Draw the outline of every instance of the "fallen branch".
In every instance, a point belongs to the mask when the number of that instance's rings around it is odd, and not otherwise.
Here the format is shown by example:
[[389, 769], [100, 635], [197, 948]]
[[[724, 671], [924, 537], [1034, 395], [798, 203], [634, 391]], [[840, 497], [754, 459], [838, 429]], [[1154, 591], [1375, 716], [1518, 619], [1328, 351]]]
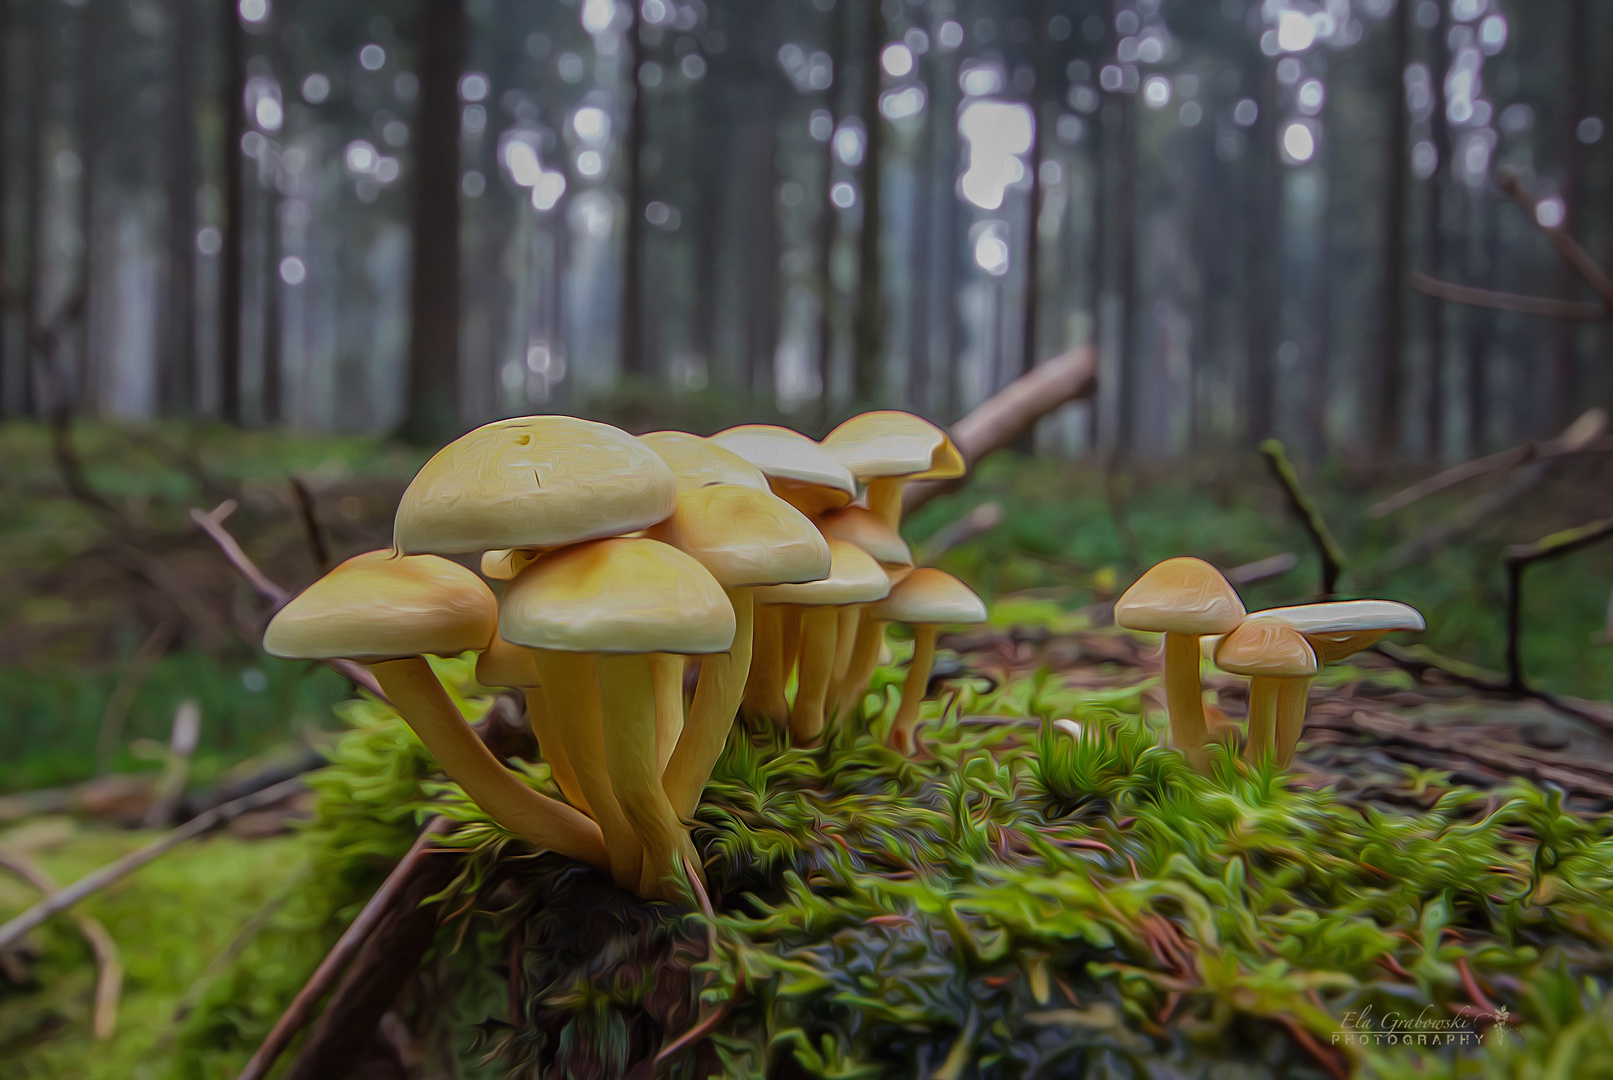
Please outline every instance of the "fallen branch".
[[319, 572], [323, 573], [329, 568], [330, 558], [322, 527], [318, 521], [315, 498], [305, 482], [293, 475], [289, 480], [312, 557]]
[[[452, 824], [446, 817], [435, 816], [422, 830], [411, 847], [342, 935], [299, 992], [235, 1080], [259, 1080], [266, 1076], [292, 1039], [310, 1019], [316, 1006], [371, 935], [397, 897], [420, 878], [422, 861], [432, 840], [449, 832]], [[373, 1027], [373, 1023], [360, 1034], [366, 1036]]]
[[1472, 500], [1452, 519], [1436, 523], [1419, 535], [1393, 548], [1373, 570], [1378, 573], [1387, 573], [1418, 563], [1471, 532], [1489, 519], [1506, 510], [1545, 480], [1548, 473], [1548, 462], [1536, 461], [1512, 475], [1507, 481], [1489, 492]]
[[[990, 453], [1013, 444], [1045, 416], [1068, 402], [1091, 394], [1096, 384], [1097, 354], [1091, 346], [1079, 346], [1031, 369], [960, 419], [951, 429], [950, 438], [972, 469]], [[907, 486], [904, 498], [904, 513], [910, 513], [934, 497], [960, 488], [964, 478], [956, 480], [914, 483]]]
[[1260, 444], [1259, 451], [1266, 459], [1272, 474], [1284, 490], [1290, 510], [1300, 520], [1320, 557], [1322, 569], [1321, 596], [1326, 598], [1335, 595], [1338, 578], [1347, 560], [1341, 547], [1333, 536], [1316, 504], [1300, 486], [1297, 475], [1287, 457], [1282, 443], [1275, 439], [1267, 439]]
[[182, 843], [200, 836], [247, 812], [270, 805], [303, 788], [301, 779], [293, 779], [201, 814], [156, 840], [89, 874], [67, 887], [57, 891], [0, 927], [0, 950], [6, 949], [45, 922], [98, 891], [118, 881]]
[[921, 562], [932, 562], [947, 552], [993, 529], [1003, 521], [1005, 516], [1001, 504], [994, 502], [987, 502], [979, 505], [968, 513], [945, 526], [935, 533], [923, 547]]
[[1562, 225], [1548, 226], [1539, 221], [1536, 202], [1524, 189], [1517, 173], [1504, 169], [1498, 172], [1497, 180], [1501, 190], [1522, 208], [1534, 224], [1545, 234], [1552, 245], [1569, 264], [1594, 290], [1609, 310], [1613, 312], [1613, 281], [1570, 235]]
[[1223, 575], [1229, 583], [1235, 586], [1243, 586], [1281, 576], [1293, 570], [1298, 563], [1298, 557], [1290, 552], [1284, 552], [1277, 555], [1228, 569]]
[[157, 785], [154, 798], [145, 815], [144, 823], [149, 829], [171, 826], [183, 800], [186, 783], [190, 774], [191, 759], [199, 741], [202, 715], [197, 701], [187, 698], [178, 705], [172, 725], [169, 749], [163, 773]]
[[1603, 305], [1530, 296], [1484, 289], [1437, 280], [1421, 272], [1414, 272], [1408, 285], [1412, 290], [1434, 298], [1471, 306], [1556, 319], [1590, 321], [1601, 321], [1610, 318], [1609, 309]]
[[[97, 975], [92, 1016], [92, 1033], [97, 1042], [112, 1039], [116, 1031], [117, 1013], [123, 978], [123, 969], [115, 941], [100, 921], [89, 915], [76, 915], [75, 920], [81, 934], [90, 946], [97, 970]], [[58, 890], [57, 883], [49, 874], [32, 862], [15, 853], [0, 851], [0, 867], [27, 882], [48, 898]]]
[[1513, 688], [1506, 676], [1454, 659], [1441, 656], [1422, 646], [1404, 647], [1388, 642], [1379, 642], [1370, 648], [1419, 679], [1429, 671], [1436, 671], [1450, 680], [1482, 692], [1508, 697], [1536, 700], [1559, 712], [1585, 721], [1613, 734], [1613, 710], [1603, 704], [1526, 686], [1520, 690]]
[[105, 707], [98, 734], [96, 746], [97, 773], [103, 775], [109, 772], [133, 699], [172, 641], [176, 628], [172, 622], [164, 621], [157, 626], [142, 644], [117, 684]]
[[1428, 496], [1470, 480], [1495, 472], [1506, 471], [1538, 458], [1551, 458], [1582, 453], [1605, 441], [1604, 451], [1613, 452], [1613, 441], [1601, 440], [1609, 422], [1606, 412], [1597, 406], [1584, 413], [1555, 438], [1541, 443], [1529, 442], [1515, 448], [1460, 464], [1410, 486], [1370, 507], [1367, 515], [1375, 519], [1385, 517]]
[[1506, 647], [1508, 688], [1516, 692], [1525, 692], [1527, 688], [1522, 666], [1521, 649], [1522, 595], [1523, 574], [1530, 565], [1564, 556], [1605, 539], [1613, 534], [1613, 520], [1600, 520], [1552, 534], [1530, 545], [1514, 545], [1505, 550], [1503, 558], [1507, 578], [1506, 611], [1507, 642]]

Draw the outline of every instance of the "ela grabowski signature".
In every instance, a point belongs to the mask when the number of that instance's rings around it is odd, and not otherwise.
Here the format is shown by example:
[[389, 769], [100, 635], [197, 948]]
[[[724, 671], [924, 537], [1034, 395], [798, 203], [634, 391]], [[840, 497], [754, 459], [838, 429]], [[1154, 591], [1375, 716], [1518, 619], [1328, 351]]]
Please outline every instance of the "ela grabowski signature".
[[[1513, 1020], [1509, 1011], [1504, 1005], [1483, 1016], [1467, 1015], [1449, 1018], [1435, 1015], [1436, 1007], [1430, 1004], [1418, 1015], [1409, 1018], [1396, 1011], [1378, 1018], [1371, 1005], [1359, 1010], [1346, 1011], [1340, 1018], [1339, 1029], [1332, 1033], [1332, 1044], [1340, 1045], [1480, 1046], [1487, 1037], [1496, 1045], [1504, 1045], [1507, 1035], [1507, 1025]], [[1488, 1031], [1479, 1031], [1476, 1024], [1485, 1020], [1489, 1021]]]

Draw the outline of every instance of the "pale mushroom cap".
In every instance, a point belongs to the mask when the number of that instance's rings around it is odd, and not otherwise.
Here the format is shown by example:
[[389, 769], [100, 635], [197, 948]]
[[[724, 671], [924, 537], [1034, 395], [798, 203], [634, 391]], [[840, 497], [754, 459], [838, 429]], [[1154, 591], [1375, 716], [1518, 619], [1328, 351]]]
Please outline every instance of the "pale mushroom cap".
[[767, 491], [729, 485], [717, 485], [684, 490], [671, 517], [648, 530], [650, 536], [694, 556], [726, 589], [821, 580], [830, 574], [831, 556], [827, 540], [804, 514]]
[[1328, 602], [1262, 610], [1249, 615], [1250, 620], [1283, 622], [1304, 634], [1323, 663], [1346, 659], [1395, 631], [1423, 631], [1427, 624], [1419, 611], [1407, 605], [1385, 599]]
[[496, 549], [483, 552], [480, 561], [480, 572], [484, 577], [494, 580], [506, 581], [512, 579], [519, 571], [542, 554], [539, 550], [516, 548], [518, 549]]
[[1317, 656], [1303, 635], [1287, 625], [1274, 621], [1246, 621], [1223, 638], [1215, 650], [1215, 663], [1225, 671], [1252, 677], [1299, 678], [1313, 676], [1318, 668]]
[[852, 500], [853, 496], [841, 488], [772, 477], [768, 482], [773, 493], [811, 518], [816, 518], [824, 514], [847, 506]]
[[618, 538], [579, 544], [547, 555], [524, 570], [506, 588], [499, 613], [499, 634], [513, 644], [572, 652], [705, 654], [729, 650], [736, 630], [734, 612], [718, 581], [693, 557], [659, 541], [643, 538]]
[[309, 586], [277, 612], [264, 633], [263, 647], [270, 655], [292, 659], [383, 659], [431, 654], [449, 656], [485, 648], [493, 635], [497, 617], [496, 602], [490, 589], [475, 573], [451, 561], [431, 555], [401, 556], [390, 550], [378, 550], [349, 558]]
[[824, 579], [807, 583], [774, 585], [757, 590], [756, 599], [762, 602], [779, 604], [836, 605], [868, 603], [882, 599], [890, 592], [890, 583], [884, 571], [873, 557], [855, 545], [835, 538], [827, 538], [831, 559], [830, 574]]
[[788, 428], [772, 425], [742, 425], [711, 435], [711, 441], [736, 454], [760, 470], [771, 480], [785, 480], [824, 487], [844, 492], [848, 499], [856, 494], [855, 480], [849, 470], [813, 440]]
[[659, 456], [671, 469], [681, 490], [716, 484], [741, 486], [768, 491], [768, 482], [762, 471], [737, 454], [700, 436], [678, 431], [658, 431], [642, 435], [638, 438]]
[[534, 650], [508, 642], [495, 633], [487, 647], [478, 657], [475, 669], [476, 680], [483, 686], [498, 687], [528, 688], [537, 686], [541, 683]]
[[879, 516], [866, 508], [853, 506], [830, 512], [820, 519], [819, 525], [825, 535], [841, 539], [856, 545], [887, 566], [912, 566], [912, 558], [910, 550], [902, 537]]
[[935, 568], [922, 567], [914, 570], [893, 587], [888, 597], [871, 608], [874, 617], [882, 620], [912, 624], [941, 624], [974, 623], [985, 621], [987, 612], [984, 602], [974, 591], [950, 574]]
[[1177, 557], [1158, 563], [1137, 580], [1114, 604], [1115, 624], [1128, 629], [1149, 632], [1193, 634], [1223, 634], [1232, 630], [1244, 619], [1245, 609], [1241, 599], [1218, 570], [1204, 561], [1189, 557]]
[[876, 410], [855, 416], [839, 425], [824, 438], [821, 445], [860, 480], [882, 477], [897, 477], [946, 479], [964, 475], [963, 462], [943, 430], [916, 415], [892, 410]]
[[395, 520], [394, 542], [402, 552], [451, 554], [497, 548], [550, 547], [631, 532], [661, 520], [673, 511], [677, 485], [670, 469], [651, 449], [628, 434], [610, 426], [566, 416], [550, 415], [512, 418], [479, 427], [444, 447], [419, 471], [402, 497]]

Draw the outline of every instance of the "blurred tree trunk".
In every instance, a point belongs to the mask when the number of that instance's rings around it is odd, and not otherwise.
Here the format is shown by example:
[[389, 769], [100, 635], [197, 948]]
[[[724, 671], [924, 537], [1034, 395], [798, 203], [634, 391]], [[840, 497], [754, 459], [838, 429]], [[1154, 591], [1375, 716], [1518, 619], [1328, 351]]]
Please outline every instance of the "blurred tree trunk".
[[[1464, 342], [1466, 355], [1467, 457], [1478, 457], [1486, 450], [1490, 400], [1487, 367], [1487, 357], [1496, 322], [1495, 312], [1491, 309], [1471, 307], [1464, 309]], [[1495, 220], [1496, 203], [1491, 187], [1487, 183], [1475, 192], [1470, 210], [1471, 218], [1466, 279], [1468, 283], [1482, 287], [1492, 287], [1499, 258], [1499, 238]]]
[[1276, 390], [1276, 354], [1281, 315], [1283, 245], [1281, 221], [1283, 195], [1282, 168], [1277, 149], [1279, 94], [1274, 62], [1264, 59], [1260, 65], [1261, 85], [1256, 122], [1250, 128], [1253, 176], [1245, 209], [1249, 226], [1246, 308], [1248, 315], [1245, 385], [1245, 432], [1248, 442], [1255, 443], [1275, 434]]
[[881, 78], [881, 54], [887, 30], [880, 0], [864, 0], [866, 17], [863, 41], [861, 112], [866, 129], [866, 145], [862, 170], [863, 213], [859, 240], [858, 296], [854, 322], [854, 375], [855, 401], [860, 405], [871, 404], [881, 395], [884, 309], [883, 278], [881, 261], [883, 121], [879, 109]]
[[[1044, 159], [1043, 114], [1041, 103], [1052, 83], [1049, 70], [1047, 40], [1048, 0], [1038, 0], [1033, 6], [1033, 67], [1035, 82], [1026, 102], [1032, 117], [1032, 143], [1030, 153], [1030, 187], [1027, 204], [1028, 225], [1025, 252], [1026, 275], [1021, 334], [1022, 353], [1017, 374], [1028, 371], [1038, 363], [1038, 344], [1040, 277], [1040, 233], [1039, 226], [1043, 196], [1041, 168]], [[1033, 444], [1034, 426], [1019, 448], [1026, 450]]]
[[78, 341], [71, 371], [61, 353], [60, 335], [49, 345], [52, 350], [50, 380], [53, 412], [79, 411], [92, 406], [97, 364], [92, 341], [91, 299], [98, 246], [94, 211], [96, 184], [102, 137], [100, 119], [103, 109], [101, 38], [104, 3], [100, 0], [84, 0], [78, 14], [78, 61], [76, 99], [76, 125], [80, 162], [78, 219], [80, 232], [79, 280], [60, 311], [51, 313], [51, 323], [58, 328], [71, 321], [78, 325]]
[[1399, 450], [1403, 385], [1403, 346], [1405, 315], [1406, 188], [1409, 169], [1409, 116], [1406, 101], [1405, 80], [1413, 15], [1411, 0], [1403, 0], [1395, 6], [1390, 25], [1389, 71], [1385, 80], [1390, 117], [1386, 159], [1388, 172], [1381, 295], [1381, 342], [1367, 380], [1369, 406], [1365, 411], [1365, 426], [1370, 454], [1380, 459], [1393, 457]]
[[949, 422], [959, 416], [958, 385], [958, 351], [956, 343], [960, 337], [960, 309], [956, 302], [964, 226], [956, 191], [958, 171], [958, 51], [951, 51], [939, 64], [941, 75], [933, 87], [932, 121], [938, 140], [936, 161], [939, 172], [937, 176], [936, 228], [939, 242], [935, 257], [936, 267], [934, 279], [937, 284], [940, 309], [931, 319], [931, 326], [942, 336], [939, 347], [940, 387], [931, 396], [931, 408]]
[[[1589, 110], [1586, 55], [1589, 24], [1588, 0], [1569, 0], [1567, 29], [1563, 53], [1563, 125], [1560, 136], [1560, 195], [1565, 209], [1564, 232], [1571, 232], [1589, 218], [1582, 212], [1581, 155], [1577, 127]], [[1549, 380], [1545, 430], [1560, 431], [1573, 416], [1578, 395], [1577, 344], [1580, 327], [1570, 320], [1558, 320], [1553, 328], [1552, 355]], [[1558, 259], [1554, 295], [1571, 296], [1580, 286], [1578, 277], [1564, 260]]]
[[24, 161], [26, 183], [24, 192], [27, 254], [27, 278], [21, 301], [25, 345], [20, 390], [23, 413], [39, 417], [42, 408], [40, 378], [41, 364], [49, 360], [43, 351], [46, 347], [41, 330], [41, 295], [43, 286], [46, 227], [43, 198], [45, 169], [44, 134], [48, 104], [53, 84], [56, 41], [54, 21], [47, 16], [38, 20], [30, 40], [33, 55], [30, 60], [31, 85], [28, 104], [28, 138]]
[[[1105, 137], [1110, 134], [1111, 125], [1105, 124], [1104, 117], [1115, 105], [1100, 106], [1089, 118], [1092, 180], [1092, 232], [1089, 265], [1089, 302], [1093, 320], [1093, 345], [1100, 355], [1099, 378], [1099, 394], [1103, 396], [1102, 380], [1114, 375], [1118, 380], [1119, 356], [1111, 358], [1111, 367], [1104, 368], [1103, 355], [1108, 343], [1108, 325], [1111, 313], [1107, 308], [1106, 282], [1112, 229], [1109, 210], [1113, 187]], [[1094, 434], [1098, 443], [1117, 448], [1116, 433], [1102, 430], [1103, 410], [1094, 405]], [[1114, 396], [1110, 396], [1109, 401], [1119, 400]]]
[[1136, 324], [1136, 229], [1137, 135], [1133, 94], [1119, 94], [1116, 103], [1117, 169], [1113, 194], [1115, 225], [1115, 284], [1118, 302], [1116, 335], [1117, 345], [1118, 410], [1117, 447], [1124, 456], [1134, 449], [1136, 386], [1135, 328]]
[[279, 268], [282, 251], [278, 192], [272, 182], [268, 189], [260, 192], [259, 218], [263, 228], [264, 271], [261, 404], [261, 421], [267, 425], [278, 424], [283, 418], [284, 393], [283, 375], [282, 283]]
[[777, 74], [770, 68], [762, 68], [757, 102], [751, 111], [753, 127], [751, 180], [747, 197], [752, 217], [744, 278], [748, 292], [746, 353], [750, 367], [749, 387], [752, 403], [772, 412], [777, 405], [774, 363], [780, 326], [780, 231], [777, 206], [779, 130], [782, 122], [779, 116]]
[[196, 120], [194, 111], [196, 67], [195, 40], [197, 29], [193, 0], [171, 0], [167, 115], [166, 119], [167, 287], [159, 371], [159, 402], [162, 413], [173, 416], [189, 415], [195, 411], [195, 334]]
[[929, 414], [934, 410], [930, 383], [930, 348], [933, 335], [930, 323], [933, 287], [935, 192], [938, 171], [936, 157], [938, 119], [934, 111], [934, 101], [932, 96], [930, 114], [923, 116], [924, 130], [914, 164], [915, 183], [913, 216], [912, 293], [909, 353], [906, 360], [907, 406], [916, 413]]
[[13, 30], [11, 0], [0, 0], [0, 420], [9, 414], [8, 388], [10, 383], [13, 359], [10, 350], [11, 311], [15, 300], [10, 241], [10, 176], [13, 159], [10, 143], [10, 86], [13, 75]]
[[244, 132], [244, 97], [246, 80], [245, 35], [240, 18], [237, 0], [223, 0], [220, 16], [223, 38], [224, 70], [221, 88], [222, 133], [220, 147], [224, 185], [224, 226], [220, 256], [219, 335], [221, 414], [225, 421], [238, 426], [242, 421], [241, 354], [245, 224], [245, 165], [241, 143]]
[[840, 213], [831, 201], [829, 193], [834, 181], [835, 137], [841, 118], [840, 99], [844, 84], [847, 20], [847, 12], [852, 0], [836, 0], [830, 18], [828, 53], [831, 59], [832, 80], [826, 94], [826, 108], [830, 121], [830, 135], [824, 144], [822, 181], [820, 195], [818, 286], [817, 368], [820, 379], [818, 410], [818, 423], [827, 426], [832, 410], [832, 373], [835, 331], [834, 319], [838, 296], [833, 276], [833, 258], [840, 227]]
[[458, 85], [466, 43], [466, 20], [463, 0], [422, 0], [416, 24], [419, 88], [413, 205], [413, 269], [411, 287], [411, 328], [407, 408], [400, 435], [411, 441], [427, 444], [439, 443], [459, 433], [458, 401], [460, 284], [459, 219], [459, 116]]
[[641, 378], [647, 375], [643, 345], [643, 303], [642, 290], [644, 247], [643, 151], [646, 138], [645, 111], [645, 92], [640, 80], [643, 47], [640, 32], [642, 18], [638, 3], [631, 3], [632, 19], [624, 37], [626, 62], [625, 67], [629, 101], [627, 131], [623, 134], [626, 174], [624, 248], [620, 372], [623, 377]]
[[[1446, 281], [1444, 270], [1443, 220], [1445, 209], [1445, 192], [1454, 176], [1449, 124], [1447, 119], [1444, 83], [1451, 62], [1448, 41], [1450, 19], [1448, 3], [1440, 3], [1439, 17], [1431, 33], [1429, 60], [1431, 96], [1430, 135], [1437, 159], [1436, 168], [1428, 179], [1424, 229], [1424, 259], [1431, 277]], [[1432, 297], [1424, 297], [1421, 302], [1426, 350], [1425, 447], [1428, 460], [1438, 463], [1443, 454], [1446, 402], [1444, 381], [1446, 353], [1445, 323], [1447, 303]]]

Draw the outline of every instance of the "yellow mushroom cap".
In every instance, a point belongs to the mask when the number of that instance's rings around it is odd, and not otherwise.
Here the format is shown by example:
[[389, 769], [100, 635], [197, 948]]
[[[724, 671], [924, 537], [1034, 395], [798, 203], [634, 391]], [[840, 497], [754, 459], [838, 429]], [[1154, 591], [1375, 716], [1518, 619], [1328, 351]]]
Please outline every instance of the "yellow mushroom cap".
[[547, 555], [522, 571], [505, 590], [499, 614], [499, 634], [510, 642], [524, 646], [574, 652], [699, 654], [723, 652], [731, 648], [736, 626], [733, 609], [717, 580], [693, 557], [659, 541], [643, 538], [617, 538], [578, 544]]
[[1234, 589], [1213, 566], [1196, 558], [1176, 557], [1157, 564], [1136, 581], [1114, 604], [1114, 618], [1117, 625], [1137, 631], [1201, 635], [1229, 633], [1244, 619], [1246, 609]]
[[475, 674], [477, 681], [484, 686], [495, 687], [528, 688], [537, 686], [541, 683], [534, 651], [507, 641], [495, 633], [487, 647], [477, 659]]
[[805, 515], [768, 491], [729, 485], [715, 485], [684, 490], [671, 517], [648, 530], [648, 535], [695, 557], [726, 588], [732, 588], [815, 581], [829, 576], [832, 556], [826, 539]]
[[1317, 656], [1303, 635], [1287, 625], [1274, 621], [1246, 621], [1223, 638], [1215, 650], [1215, 663], [1224, 670], [1237, 674], [1254, 677], [1295, 678], [1313, 676], [1318, 668]]
[[281, 608], [265, 630], [263, 646], [270, 655], [293, 659], [383, 659], [431, 654], [449, 656], [485, 648], [493, 635], [497, 617], [496, 601], [486, 584], [471, 571], [451, 561], [431, 555], [401, 556], [388, 549], [358, 555], [338, 565]]
[[1421, 613], [1409, 605], [1388, 600], [1356, 600], [1328, 602], [1268, 609], [1249, 614], [1249, 620], [1282, 622], [1304, 634], [1324, 662], [1345, 658], [1358, 652], [1390, 633], [1400, 631], [1423, 631], [1427, 626]]
[[872, 607], [871, 614], [878, 619], [917, 625], [926, 624], [978, 623], [988, 618], [984, 601], [972, 590], [952, 575], [936, 568], [922, 567], [914, 570], [895, 584], [887, 598]]
[[882, 477], [902, 477], [912, 479], [949, 479], [964, 475], [965, 464], [944, 430], [915, 415], [894, 410], [876, 410], [855, 416], [839, 425], [824, 438], [822, 446], [860, 480]]
[[821, 446], [806, 436], [784, 427], [758, 424], [734, 427], [713, 435], [711, 441], [748, 461], [772, 480], [780, 480], [832, 489], [844, 493], [848, 502], [856, 493], [855, 480], [850, 472]]
[[660, 521], [673, 511], [677, 485], [669, 467], [643, 443], [614, 427], [571, 417], [550, 415], [512, 418], [479, 427], [444, 447], [423, 466], [403, 495], [395, 520], [394, 544], [403, 552], [451, 554], [497, 548], [550, 547], [631, 532]]
[[659, 456], [672, 471], [680, 490], [716, 484], [740, 486], [768, 491], [768, 482], [762, 471], [734, 452], [700, 436], [678, 431], [658, 431], [642, 435], [638, 438]]
[[514, 549], [496, 549], [483, 552], [480, 561], [480, 571], [484, 577], [494, 580], [506, 581], [512, 579], [523, 568], [542, 554], [540, 550], [518, 548]]
[[857, 546], [836, 538], [827, 538], [831, 559], [830, 574], [824, 579], [805, 583], [768, 586], [757, 590], [756, 599], [764, 603], [815, 605], [842, 605], [868, 603], [883, 599], [891, 589], [888, 577], [875, 559]]
[[912, 566], [911, 551], [900, 535], [879, 516], [866, 508], [850, 506], [825, 514], [819, 523], [824, 534], [852, 543], [866, 551], [880, 562], [889, 566]]

